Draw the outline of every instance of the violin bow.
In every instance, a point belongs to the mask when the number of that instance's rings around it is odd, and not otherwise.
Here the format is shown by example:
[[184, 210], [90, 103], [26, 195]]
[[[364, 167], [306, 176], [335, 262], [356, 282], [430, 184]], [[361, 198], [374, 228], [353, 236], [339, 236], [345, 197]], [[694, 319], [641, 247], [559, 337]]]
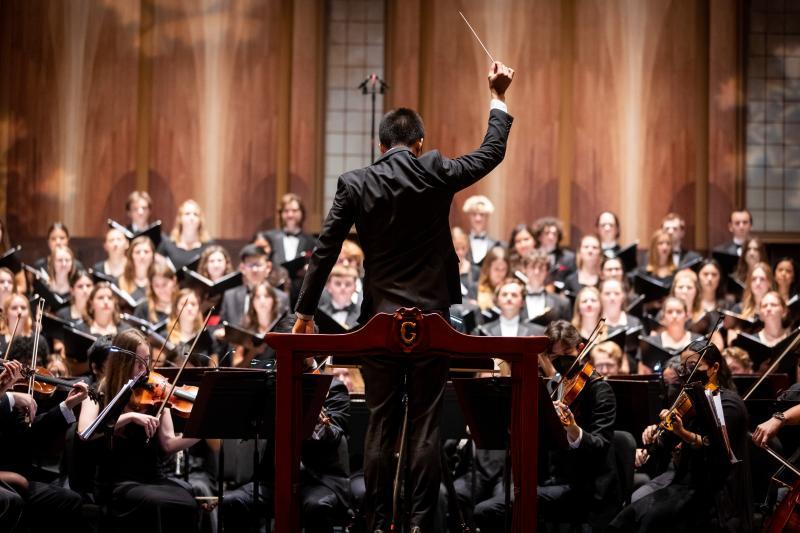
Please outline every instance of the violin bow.
[[[563, 382], [566, 376], [570, 374], [572, 371], [585, 356], [589, 352], [589, 348], [593, 348], [596, 341], [600, 334], [601, 329], [607, 319], [605, 317], [601, 317], [587, 340], [586, 344], [575, 360], [564, 375], [562, 375], [558, 385], [560, 386]], [[551, 399], [554, 400], [558, 392], [558, 387], [556, 387], [551, 394]]]
[[8, 361], [9, 356], [11, 347], [15, 339], [19, 324], [21, 322], [18, 317], [13, 330], [2, 361]]
[[800, 342], [800, 335], [797, 335], [794, 339], [781, 354], [748, 391], [742, 398], [743, 400], [747, 400], [761, 384], [780, 364], [787, 354], [792, 353]]
[[172, 335], [188, 302], [188, 298], [186, 298], [177, 315], [168, 333], [165, 337], [161, 347], [156, 357], [153, 362], [153, 368], [157, 367], [163, 354], [169, 339]]
[[[42, 318], [44, 310], [44, 298], [39, 297], [37, 308], [36, 322], [34, 332], [33, 350], [31, 360], [31, 374], [28, 379], [28, 385], [27, 394], [32, 396], [33, 392], [35, 379], [35, 370], [37, 366], [38, 350], [42, 324]], [[32, 425], [32, 420], [28, 412], [26, 415], [26, 421], [29, 427]], [[20, 321], [18, 317], [17, 326]]]
[[197, 344], [201, 334], [207, 327], [209, 321], [214, 311], [214, 307], [212, 306], [207, 313], [204, 322], [203, 326], [195, 337], [190, 349], [186, 354], [184, 360], [175, 377], [172, 381], [169, 386], [168, 392], [160, 405], [155, 417], [160, 420], [163, 412], [177, 385], [178, 381], [190, 358]]

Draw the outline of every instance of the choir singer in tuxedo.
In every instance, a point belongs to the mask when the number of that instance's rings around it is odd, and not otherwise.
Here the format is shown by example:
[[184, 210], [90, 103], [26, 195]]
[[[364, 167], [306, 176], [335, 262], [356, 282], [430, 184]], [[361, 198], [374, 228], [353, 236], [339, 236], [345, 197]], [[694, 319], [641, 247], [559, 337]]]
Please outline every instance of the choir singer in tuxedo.
[[[487, 132], [479, 149], [460, 157], [450, 160], [435, 150], [423, 154], [424, 128], [421, 118], [414, 110], [399, 108], [385, 114], [379, 128], [381, 156], [372, 166], [344, 173], [339, 179], [333, 204], [320, 234], [318, 246], [311, 259], [296, 307], [295, 333], [313, 333], [313, 316], [327, 279], [350, 228], [355, 224], [365, 256], [364, 298], [360, 318], [362, 324], [377, 312], [393, 312], [400, 307], [415, 307], [447, 317], [448, 306], [461, 302], [458, 261], [452, 242], [448, 218], [453, 195], [484, 177], [503, 160], [512, 118], [507, 112], [504, 96], [515, 72], [498, 61], [492, 65], [488, 77], [491, 100]], [[368, 531], [386, 532], [390, 525], [394, 449], [403, 414], [404, 375], [408, 372], [409, 457], [411, 533], [426, 533], [433, 527], [441, 478], [439, 430], [438, 426], [449, 361], [439, 357], [415, 357], [413, 361], [377, 356], [363, 359], [363, 371], [370, 419], [366, 435], [364, 466], [367, 497], [365, 503]]]

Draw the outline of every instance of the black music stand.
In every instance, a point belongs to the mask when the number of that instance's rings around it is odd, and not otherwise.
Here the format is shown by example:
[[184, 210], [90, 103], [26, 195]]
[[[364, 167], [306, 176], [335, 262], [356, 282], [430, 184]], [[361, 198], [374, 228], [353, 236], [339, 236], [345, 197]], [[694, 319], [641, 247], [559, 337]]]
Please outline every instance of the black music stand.
[[[197, 397], [194, 403], [191, 415], [184, 428], [184, 436], [192, 438], [217, 439], [233, 438], [242, 439], [254, 439], [255, 443], [253, 457], [253, 502], [258, 503], [258, 472], [259, 458], [258, 439], [271, 437], [274, 433], [274, 404], [275, 380], [274, 373], [266, 370], [209, 370], [203, 374]], [[220, 442], [218, 466], [218, 515], [217, 529], [220, 533], [223, 527], [224, 471], [224, 445]], [[258, 525], [258, 513], [255, 518]]]

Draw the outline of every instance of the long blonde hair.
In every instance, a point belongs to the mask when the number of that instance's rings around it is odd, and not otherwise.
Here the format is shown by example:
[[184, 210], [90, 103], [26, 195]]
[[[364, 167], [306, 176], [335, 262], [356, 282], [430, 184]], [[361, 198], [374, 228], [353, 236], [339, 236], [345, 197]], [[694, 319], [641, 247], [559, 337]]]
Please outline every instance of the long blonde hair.
[[203, 212], [198, 203], [191, 199], [187, 199], [178, 208], [174, 226], [171, 232], [170, 237], [172, 241], [177, 243], [180, 240], [182, 232], [182, 225], [181, 218], [183, 213], [186, 208], [192, 205], [197, 209], [199, 221], [198, 230], [198, 238], [202, 244], [210, 240], [210, 237], [205, 227], [204, 216]]
[[670, 249], [672, 249], [672, 244], [673, 240], [672, 235], [661, 229], [657, 229], [653, 234], [650, 241], [650, 248], [648, 252], [648, 262], [646, 267], [646, 271], [655, 275], [657, 275], [660, 269], [667, 268], [670, 274], [674, 272], [676, 267], [671, 259], [671, 254], [667, 257], [666, 265], [660, 265], [659, 262], [658, 244], [661, 239], [665, 237], [669, 239], [670, 243]]
[[[154, 259], [156, 251], [152, 240], [146, 236], [142, 235], [134, 239], [130, 244], [126, 252], [126, 264], [123, 274], [119, 280], [119, 287], [124, 291], [130, 294], [136, 291], [138, 287], [135, 282], [136, 275], [135, 266], [133, 258], [134, 251], [137, 246], [144, 244], [150, 248]], [[153, 268], [154, 260], [148, 269], [148, 283], [151, 276]]]
[[748, 317], [753, 317], [758, 311], [758, 306], [754, 295], [751, 288], [753, 275], [756, 270], [760, 269], [764, 272], [768, 282], [768, 288], [767, 292], [774, 289], [774, 279], [772, 270], [768, 264], [764, 262], [759, 262], [752, 267], [748, 273], [742, 299], [742, 315]]

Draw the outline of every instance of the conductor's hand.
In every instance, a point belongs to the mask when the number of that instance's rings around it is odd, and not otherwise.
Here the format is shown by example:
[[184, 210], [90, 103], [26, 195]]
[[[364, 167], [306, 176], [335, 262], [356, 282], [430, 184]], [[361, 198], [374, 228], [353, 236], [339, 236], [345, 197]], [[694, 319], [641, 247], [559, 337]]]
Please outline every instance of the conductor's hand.
[[292, 333], [305, 333], [314, 334], [314, 320], [305, 320], [298, 317], [292, 329]]
[[505, 93], [512, 81], [514, 74], [514, 70], [506, 66], [501, 62], [496, 61], [492, 64], [488, 76], [489, 86], [492, 97], [502, 101], [504, 101], [504, 97]]

